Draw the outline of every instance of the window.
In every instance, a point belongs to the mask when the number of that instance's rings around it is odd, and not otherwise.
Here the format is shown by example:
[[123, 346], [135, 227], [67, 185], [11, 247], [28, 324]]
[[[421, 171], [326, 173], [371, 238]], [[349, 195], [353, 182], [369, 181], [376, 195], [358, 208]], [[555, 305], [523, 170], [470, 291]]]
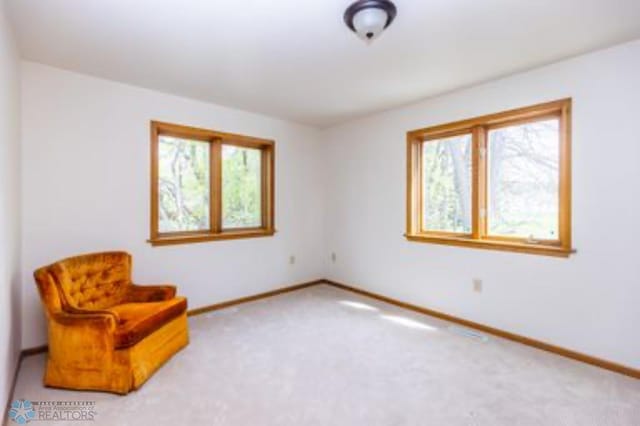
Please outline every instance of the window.
[[571, 100], [567, 99], [409, 132], [407, 136], [408, 158], [407, 183], [407, 239], [416, 241], [560, 256], [567, 256], [572, 252], [571, 239], [571, 205], [570, 124]]
[[226, 239], [268, 236], [274, 234], [274, 141], [267, 140], [158, 122], [151, 122], [151, 237], [149, 242], [155, 245], [163, 245]]

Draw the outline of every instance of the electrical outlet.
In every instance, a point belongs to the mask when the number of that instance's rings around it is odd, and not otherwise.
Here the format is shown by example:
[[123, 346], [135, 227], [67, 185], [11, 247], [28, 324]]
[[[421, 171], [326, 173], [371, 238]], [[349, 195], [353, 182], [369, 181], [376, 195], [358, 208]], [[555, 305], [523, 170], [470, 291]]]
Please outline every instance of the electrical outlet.
[[336, 254], [337, 253], [333, 252], [331, 254], [331, 260], [334, 264], [336, 262], [337, 258]]
[[296, 260], [296, 257], [293, 255], [292, 254], [289, 258], [289, 264], [291, 265], [295, 264]]
[[483, 282], [482, 280], [478, 278], [474, 278], [472, 281], [473, 285], [473, 291], [479, 293], [481, 293], [483, 290]]

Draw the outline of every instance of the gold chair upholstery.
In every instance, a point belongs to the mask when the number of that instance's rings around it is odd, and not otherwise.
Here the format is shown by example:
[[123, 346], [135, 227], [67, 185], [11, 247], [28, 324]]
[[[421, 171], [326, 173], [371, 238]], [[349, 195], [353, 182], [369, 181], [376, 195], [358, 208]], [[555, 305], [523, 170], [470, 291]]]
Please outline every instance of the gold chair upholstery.
[[49, 351], [44, 383], [48, 386], [80, 390], [97, 390], [125, 394], [140, 387], [158, 368], [174, 354], [188, 344], [187, 299], [175, 296], [176, 288], [168, 285], [156, 286], [136, 286], [131, 281], [132, 258], [127, 252], [104, 252], [72, 257], [38, 269], [34, 274], [48, 320]]

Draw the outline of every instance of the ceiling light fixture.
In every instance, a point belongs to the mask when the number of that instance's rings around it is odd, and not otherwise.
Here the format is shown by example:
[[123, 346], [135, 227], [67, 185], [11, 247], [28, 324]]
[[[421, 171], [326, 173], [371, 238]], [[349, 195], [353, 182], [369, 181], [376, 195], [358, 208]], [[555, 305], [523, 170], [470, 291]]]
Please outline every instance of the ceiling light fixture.
[[361, 38], [366, 41], [371, 41], [378, 37], [393, 21], [397, 13], [396, 7], [392, 1], [388, 0], [358, 0], [349, 6], [344, 13], [344, 18], [345, 24]]

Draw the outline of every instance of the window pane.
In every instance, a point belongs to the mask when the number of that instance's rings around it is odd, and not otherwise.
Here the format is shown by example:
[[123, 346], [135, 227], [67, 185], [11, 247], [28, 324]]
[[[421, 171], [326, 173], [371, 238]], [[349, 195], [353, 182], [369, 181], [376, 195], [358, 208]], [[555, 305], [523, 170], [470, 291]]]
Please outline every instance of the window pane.
[[222, 175], [223, 183], [222, 192], [223, 228], [254, 228], [262, 226], [261, 211], [261, 150], [257, 149], [238, 147], [231, 145], [222, 145]]
[[210, 195], [209, 174], [209, 144], [205, 142], [183, 139], [160, 135], [158, 151], [159, 159], [159, 232], [191, 231], [205, 230], [209, 229], [209, 199]]
[[461, 233], [470, 233], [472, 225], [471, 218], [471, 207], [472, 157], [471, 153], [472, 139], [470, 134], [428, 141], [423, 143], [423, 230], [430, 231], [441, 231]]
[[528, 237], [536, 239], [558, 239], [559, 199], [559, 120], [552, 119], [502, 128], [489, 131], [488, 192], [489, 210], [488, 231], [489, 235]]

